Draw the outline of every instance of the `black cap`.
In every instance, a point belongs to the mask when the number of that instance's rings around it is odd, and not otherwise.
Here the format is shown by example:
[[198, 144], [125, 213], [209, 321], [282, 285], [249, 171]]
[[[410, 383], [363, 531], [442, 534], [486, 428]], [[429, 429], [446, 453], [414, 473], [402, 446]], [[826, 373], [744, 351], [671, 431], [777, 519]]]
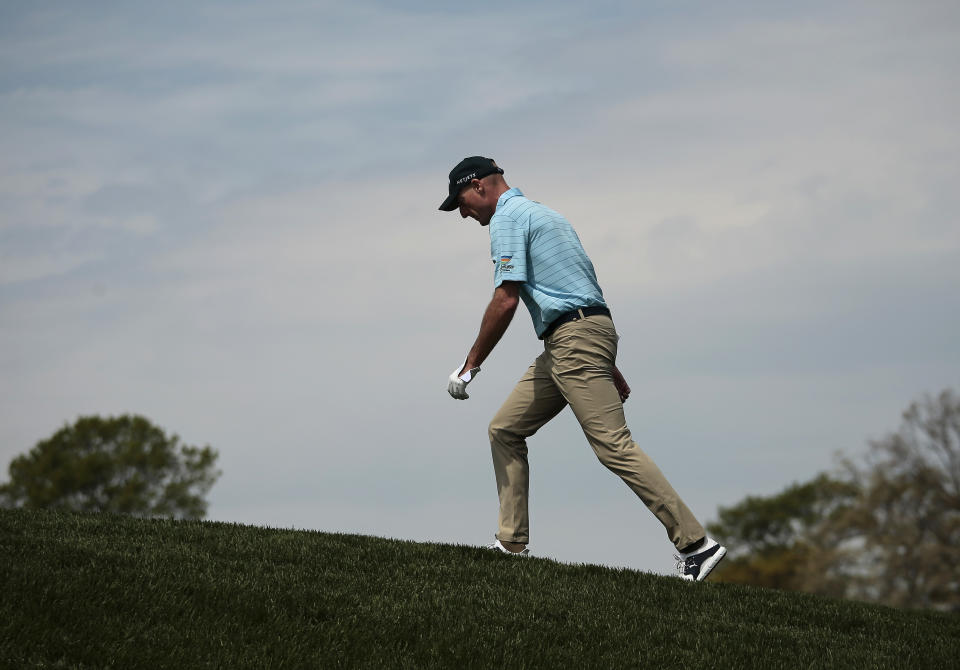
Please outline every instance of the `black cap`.
[[453, 168], [449, 174], [449, 195], [438, 208], [442, 211], [452, 211], [458, 208], [457, 200], [461, 189], [473, 179], [480, 179], [491, 174], [503, 174], [504, 172], [493, 159], [480, 156], [472, 156], [464, 159]]

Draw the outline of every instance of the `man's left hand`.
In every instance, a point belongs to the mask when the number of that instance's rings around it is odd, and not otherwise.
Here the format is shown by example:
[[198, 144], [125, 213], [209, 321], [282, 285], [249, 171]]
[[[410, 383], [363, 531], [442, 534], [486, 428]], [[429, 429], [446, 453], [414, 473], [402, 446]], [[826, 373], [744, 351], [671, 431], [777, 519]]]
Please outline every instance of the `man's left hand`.
[[454, 369], [449, 378], [448, 385], [448, 391], [451, 396], [456, 399], [468, 399], [469, 397], [465, 390], [467, 385], [480, 371], [480, 367], [466, 369], [466, 361], [461, 365]]

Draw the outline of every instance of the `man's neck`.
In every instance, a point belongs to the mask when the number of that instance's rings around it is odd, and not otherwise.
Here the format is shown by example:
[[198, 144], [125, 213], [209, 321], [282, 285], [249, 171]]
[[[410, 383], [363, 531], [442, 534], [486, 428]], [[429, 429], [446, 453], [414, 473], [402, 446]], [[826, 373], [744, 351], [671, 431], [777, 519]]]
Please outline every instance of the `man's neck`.
[[502, 184], [497, 186], [494, 190], [496, 197], [496, 201], [498, 204], [502, 195], [508, 191], [512, 189], [505, 183]]

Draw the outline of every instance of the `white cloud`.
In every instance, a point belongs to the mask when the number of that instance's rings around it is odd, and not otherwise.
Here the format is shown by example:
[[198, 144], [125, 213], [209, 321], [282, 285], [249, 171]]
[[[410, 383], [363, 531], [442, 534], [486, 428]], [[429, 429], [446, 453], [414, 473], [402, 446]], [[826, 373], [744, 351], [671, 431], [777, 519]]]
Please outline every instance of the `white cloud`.
[[0, 285], [31, 281], [64, 274], [95, 259], [95, 256], [85, 255], [34, 255], [26, 257], [8, 257], [0, 256]]

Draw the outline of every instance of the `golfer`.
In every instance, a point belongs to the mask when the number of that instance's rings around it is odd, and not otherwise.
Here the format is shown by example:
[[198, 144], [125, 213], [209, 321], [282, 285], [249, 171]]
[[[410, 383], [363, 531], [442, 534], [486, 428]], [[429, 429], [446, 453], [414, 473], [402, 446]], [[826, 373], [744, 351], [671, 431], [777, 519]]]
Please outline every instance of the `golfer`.
[[652, 460], [636, 445], [626, 424], [622, 403], [629, 397], [630, 388], [615, 364], [619, 339], [591, 263], [570, 223], [561, 214], [525, 197], [519, 189], [507, 186], [503, 170], [490, 158], [475, 156], [463, 159], [449, 174], [449, 191], [439, 210], [459, 212], [489, 227], [495, 291], [482, 319], [480, 331], [465, 360], [451, 373], [447, 389], [454, 399], [468, 399], [466, 389], [506, 330], [521, 299], [527, 307], [544, 350], [524, 374], [488, 427], [500, 504], [498, 530], [490, 549], [524, 555], [529, 553], [528, 483], [529, 477], [526, 440], [569, 404], [599, 461], [627, 484], [664, 526], [679, 555], [675, 555], [680, 578], [702, 581], [727, 553], [724, 547], [713, 541]]

